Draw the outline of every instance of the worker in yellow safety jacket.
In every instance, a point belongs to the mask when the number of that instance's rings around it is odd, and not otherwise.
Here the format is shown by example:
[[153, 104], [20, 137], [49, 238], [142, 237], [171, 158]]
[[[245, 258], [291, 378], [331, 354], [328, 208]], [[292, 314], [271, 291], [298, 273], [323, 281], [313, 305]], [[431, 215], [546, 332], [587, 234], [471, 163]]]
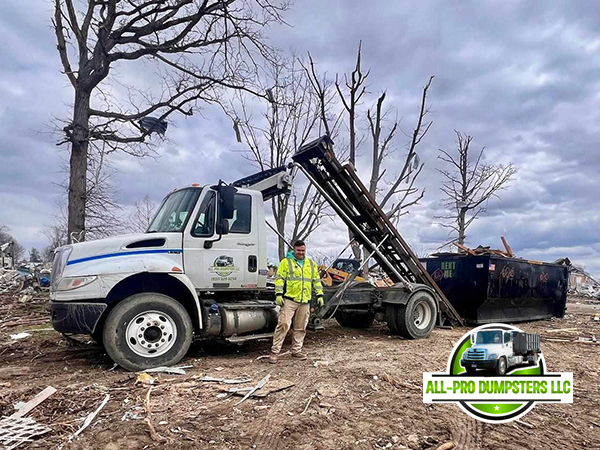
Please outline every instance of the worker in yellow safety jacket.
[[299, 240], [294, 243], [293, 251], [288, 252], [287, 257], [280, 262], [275, 279], [276, 304], [281, 307], [278, 318], [278, 323], [274, 335], [269, 363], [276, 363], [288, 330], [293, 326], [292, 357], [302, 360], [307, 358], [302, 349], [310, 312], [310, 304], [313, 292], [319, 305], [323, 307], [323, 290], [319, 275], [319, 271], [316, 263], [306, 257], [306, 246], [303, 241]]

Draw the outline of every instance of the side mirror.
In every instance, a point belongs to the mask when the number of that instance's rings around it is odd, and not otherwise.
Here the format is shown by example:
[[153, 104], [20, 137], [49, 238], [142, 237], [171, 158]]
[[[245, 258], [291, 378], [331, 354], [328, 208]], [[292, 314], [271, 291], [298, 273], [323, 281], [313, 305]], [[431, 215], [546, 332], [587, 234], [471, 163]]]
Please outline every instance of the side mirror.
[[224, 184], [219, 184], [217, 191], [218, 193], [218, 206], [219, 204], [218, 213], [218, 222], [222, 222], [222, 219], [232, 219], [234, 216], [234, 201], [236, 189], [233, 186]]
[[474, 344], [476, 340], [476, 333], [472, 333], [470, 337], [471, 337], [471, 343]]
[[222, 218], [217, 222], [216, 227], [216, 231], [218, 235], [225, 235], [229, 233], [229, 223], [228, 219], [224, 218]]

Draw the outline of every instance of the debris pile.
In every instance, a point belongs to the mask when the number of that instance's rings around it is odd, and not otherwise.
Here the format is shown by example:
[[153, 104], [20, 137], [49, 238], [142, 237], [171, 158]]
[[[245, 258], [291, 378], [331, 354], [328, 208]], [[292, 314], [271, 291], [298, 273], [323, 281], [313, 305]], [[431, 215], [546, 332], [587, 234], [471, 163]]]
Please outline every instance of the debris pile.
[[582, 297], [592, 299], [600, 299], [600, 283], [580, 266], [572, 263], [569, 258], [565, 257], [554, 261], [554, 263], [567, 266], [569, 271], [569, 285], [568, 294], [574, 296]]
[[502, 242], [506, 250], [493, 249], [489, 246], [479, 246], [473, 249], [469, 248], [466, 246], [455, 242], [453, 244], [465, 253], [472, 256], [480, 256], [489, 255], [498, 256], [506, 258], [514, 258], [516, 257], [503, 235], [501, 237]]
[[49, 291], [50, 287], [51, 273], [51, 268], [46, 264], [30, 264], [14, 269], [10, 269], [0, 268], [0, 293], [25, 293], [32, 294], [36, 292]]
[[23, 289], [23, 274], [22, 274], [15, 270], [0, 269], [0, 292], [11, 292]]
[[591, 284], [580, 285], [570, 286], [568, 290], [568, 294], [574, 296], [600, 300], [600, 286]]

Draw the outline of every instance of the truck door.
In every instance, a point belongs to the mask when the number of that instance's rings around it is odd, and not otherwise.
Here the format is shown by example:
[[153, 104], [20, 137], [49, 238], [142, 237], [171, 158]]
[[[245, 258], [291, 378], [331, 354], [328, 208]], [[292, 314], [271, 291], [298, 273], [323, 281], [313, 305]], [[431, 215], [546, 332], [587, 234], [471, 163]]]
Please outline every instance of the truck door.
[[[252, 229], [257, 227], [252, 220], [252, 199], [250, 195], [236, 192], [234, 202], [234, 216], [229, 221], [229, 233], [220, 237], [215, 233], [216, 205], [216, 193], [211, 190], [207, 190], [200, 203], [195, 219], [191, 223], [190, 229], [186, 231], [184, 239], [184, 250], [185, 270], [197, 289], [214, 290], [256, 287], [258, 279], [256, 252], [258, 245]], [[208, 249], [204, 246], [207, 240], [213, 244]]]

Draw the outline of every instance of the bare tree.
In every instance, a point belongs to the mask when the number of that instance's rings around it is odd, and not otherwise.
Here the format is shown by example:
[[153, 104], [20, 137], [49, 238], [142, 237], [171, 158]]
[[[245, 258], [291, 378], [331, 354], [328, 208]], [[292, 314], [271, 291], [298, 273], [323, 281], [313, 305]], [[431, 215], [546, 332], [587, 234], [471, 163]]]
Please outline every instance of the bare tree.
[[[383, 107], [386, 96], [385, 92], [380, 95], [373, 112], [369, 109], [366, 113], [367, 123], [371, 145], [371, 175], [368, 183], [369, 191], [373, 197], [387, 213], [390, 218], [397, 221], [399, 217], [407, 213], [408, 208], [418, 203], [423, 197], [425, 190], [419, 190], [414, 184], [424, 166], [416, 152], [418, 145], [430, 129], [432, 122], [426, 122], [425, 117], [429, 111], [426, 101], [428, 91], [433, 80], [431, 76], [423, 89], [417, 122], [411, 134], [406, 136], [410, 139], [406, 147], [406, 153], [397, 172], [389, 170], [390, 163], [396, 156], [398, 149], [395, 144], [396, 136], [400, 128], [397, 117], [388, 127], [387, 120], [391, 110]], [[336, 76], [336, 87], [346, 113], [349, 133], [349, 162], [356, 167], [356, 156], [360, 147], [367, 140], [357, 133], [356, 120], [361, 114], [359, 107], [367, 88], [366, 81], [371, 71], [363, 72], [361, 63], [362, 47], [359, 43], [355, 66], [352, 72], [344, 75], [345, 89], [340, 84], [340, 77]], [[360, 247], [353, 245], [352, 250], [356, 258], [361, 258]], [[349, 239], [353, 240], [353, 234], [349, 229]], [[386, 175], [391, 178], [386, 180]]]
[[[110, 150], [101, 142], [89, 142], [86, 177], [86, 192], [84, 204], [86, 219], [86, 226], [85, 233], [70, 233], [70, 242], [77, 242], [107, 237], [124, 231], [121, 214], [122, 208], [118, 201], [118, 192], [113, 183], [113, 179], [117, 172], [110, 164], [108, 157]], [[65, 198], [61, 198], [57, 203], [58, 214], [55, 218], [55, 225], [66, 231], [68, 227], [68, 210], [67, 206], [69, 181], [67, 177], [59, 186], [66, 194]], [[70, 169], [65, 165], [61, 170], [68, 175]]]
[[[349, 141], [349, 162], [356, 168], [356, 156], [357, 150], [363, 142], [363, 138], [358, 136], [356, 129], [357, 110], [363, 96], [366, 92], [366, 80], [370, 74], [370, 70], [363, 74], [361, 66], [361, 42], [359, 42], [355, 67], [353, 71], [349, 74], [344, 74], [344, 83], [348, 93], [346, 97], [340, 85], [339, 76], [336, 75], [335, 86], [345, 110], [347, 114], [348, 121]], [[356, 260], [361, 258], [361, 250], [356, 242], [351, 247]], [[355, 236], [351, 229], [348, 229], [349, 239], [352, 243]]]
[[88, 239], [98, 239], [117, 234], [124, 231], [122, 216], [122, 208], [118, 201], [118, 192], [112, 181], [117, 172], [109, 163], [105, 148], [99, 148], [95, 145], [91, 145], [88, 161], [85, 206], [87, 221], [85, 234]]
[[319, 120], [318, 135], [325, 134], [333, 139], [337, 136], [341, 118], [341, 114], [335, 115], [330, 107], [334, 104], [335, 94], [333, 90], [332, 82], [328, 78], [326, 73], [320, 76], [310, 53], [308, 53], [308, 64], [305, 64], [302, 60], [298, 60], [305, 72], [306, 78], [309, 82], [309, 88], [316, 97], [318, 108], [318, 116]]
[[445, 196], [442, 200], [445, 208], [449, 210], [448, 215], [434, 217], [442, 221], [440, 225], [451, 230], [449, 235], [458, 234], [447, 244], [455, 242], [462, 245], [465, 241], [467, 229], [479, 215], [486, 212], [488, 201], [492, 196], [497, 197], [499, 191], [507, 188], [517, 170], [511, 162], [505, 165], [499, 164], [486, 164], [482, 159], [485, 147], [481, 149], [474, 161], [469, 158], [469, 152], [473, 137], [455, 130], [457, 138], [457, 154], [455, 155], [441, 149], [438, 158], [447, 163], [450, 169], [436, 169], [443, 175], [445, 180], [440, 188]]
[[[393, 141], [399, 128], [398, 118], [394, 121], [387, 131], [383, 131], [382, 123], [385, 119], [387, 112], [382, 112], [382, 105], [385, 98], [385, 91], [378, 99], [374, 118], [368, 110], [367, 117], [372, 140], [372, 157], [371, 161], [372, 167], [369, 189], [370, 193], [378, 202], [380, 206], [386, 213], [390, 219], [396, 219], [407, 213], [408, 208], [417, 204], [424, 197], [425, 189], [420, 190], [414, 185], [424, 166], [416, 151], [418, 146], [426, 135], [434, 121], [424, 121], [429, 111], [427, 104], [427, 94], [434, 77], [431, 76], [422, 91], [421, 100], [417, 122], [414, 127], [412, 133], [408, 136], [410, 140], [406, 147], [407, 151], [402, 162], [402, 166], [399, 172], [393, 174], [392, 180], [388, 182], [385, 188], [381, 188], [380, 183], [387, 171], [387, 167], [382, 170], [382, 163], [398, 150], [393, 146]], [[384, 195], [381, 200], [377, 200], [380, 193]]]
[[[294, 56], [288, 59], [279, 57], [266, 67], [267, 74], [262, 81], [262, 90], [266, 92], [269, 100], [266, 106], [266, 110], [255, 117], [246, 95], [240, 92], [225, 110], [234, 122], [234, 127], [239, 131], [240, 137], [249, 148], [241, 155], [261, 170], [265, 170], [285, 165], [297, 149], [317, 134], [320, 125], [325, 126], [321, 115], [329, 110], [329, 101], [323, 108], [316, 93], [311, 87], [311, 82], [306, 71], [306, 67], [301, 60]], [[272, 199], [272, 209], [276, 229], [281, 235], [285, 235], [286, 223], [293, 222], [293, 226], [290, 240], [305, 239], [318, 228], [327, 210], [319, 194], [311, 185], [294, 187], [291, 196], [278, 196]], [[285, 257], [286, 249], [285, 240], [278, 238], [278, 254], [281, 260]], [[331, 99], [330, 94], [322, 98]]]
[[[386, 93], [382, 93], [377, 100], [374, 115], [368, 109], [367, 114], [368, 127], [371, 135], [372, 152], [371, 157], [371, 174], [369, 182], [369, 192], [390, 219], [397, 222], [400, 216], [408, 213], [408, 208], [417, 204], [424, 196], [426, 190], [415, 187], [415, 181], [420, 174], [424, 166], [416, 152], [417, 147], [428, 132], [433, 123], [432, 120], [425, 123], [424, 118], [429, 112], [426, 101], [428, 90], [433, 80], [432, 75], [423, 89], [419, 113], [417, 121], [410, 138], [400, 171], [392, 174], [392, 180], [382, 185], [382, 181], [388, 169], [384, 164], [389, 167], [389, 160], [397, 151], [394, 142], [399, 126], [397, 116], [388, 129], [383, 127], [390, 110], [383, 109]], [[367, 257], [370, 250], [364, 249], [363, 259]], [[365, 265], [364, 274], [369, 270]]]
[[[66, 137], [61, 143], [70, 144], [68, 199], [68, 236], [75, 234], [85, 240], [86, 222], [86, 202], [90, 143], [100, 142], [112, 151], [121, 151], [140, 157], [156, 152], [151, 136], [164, 135], [171, 114], [176, 113], [191, 116], [207, 102], [220, 101], [223, 90], [236, 89], [254, 92], [253, 83], [260, 66], [260, 58], [271, 58], [272, 52], [261, 34], [262, 28], [273, 22], [282, 22], [280, 14], [288, 5], [268, 0], [90, 0], [78, 2], [73, 0], [55, 0], [53, 21], [62, 68], [74, 91], [73, 113], [62, 129]], [[138, 67], [136, 81], [126, 84], [113, 74], [127, 63], [131, 68], [135, 61], [143, 61], [144, 65]], [[145, 88], [144, 77], [155, 77]]]
[[360, 145], [362, 140], [357, 138], [356, 125], [357, 109], [360, 104], [361, 99], [366, 92], [366, 80], [370, 74], [370, 70], [363, 74], [361, 67], [361, 52], [362, 42], [359, 42], [359, 46], [357, 54], [356, 64], [354, 70], [349, 74], [344, 74], [344, 83], [348, 93], [348, 98], [346, 98], [341, 88], [338, 75], [336, 75], [335, 86], [344, 107], [347, 113], [348, 117], [349, 145], [349, 161], [354, 167], [356, 164], [356, 150]]
[[43, 258], [44, 262], [51, 262], [53, 259], [55, 250], [60, 247], [67, 244], [67, 238], [66, 219], [61, 221], [57, 221], [52, 225], [46, 228], [42, 233], [45, 235], [49, 242], [49, 244], [43, 251]]
[[156, 212], [156, 204], [152, 201], [148, 195], [145, 195], [142, 199], [135, 201], [134, 210], [129, 217], [127, 228], [134, 233], [142, 233], [147, 231]]

